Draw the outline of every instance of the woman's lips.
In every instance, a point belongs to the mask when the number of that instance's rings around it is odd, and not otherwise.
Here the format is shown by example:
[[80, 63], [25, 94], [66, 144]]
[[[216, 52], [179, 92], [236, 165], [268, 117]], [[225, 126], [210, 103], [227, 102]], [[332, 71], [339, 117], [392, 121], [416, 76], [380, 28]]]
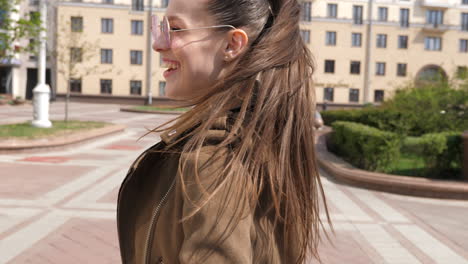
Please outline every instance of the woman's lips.
[[161, 60], [163, 61], [165, 67], [169, 67], [168, 68], [163, 74], [164, 78], [167, 78], [174, 74], [178, 71], [180, 67], [180, 63], [177, 61], [166, 59]]
[[166, 79], [177, 72], [178, 72], [179, 69], [169, 69], [165, 71], [164, 71], [163, 75]]

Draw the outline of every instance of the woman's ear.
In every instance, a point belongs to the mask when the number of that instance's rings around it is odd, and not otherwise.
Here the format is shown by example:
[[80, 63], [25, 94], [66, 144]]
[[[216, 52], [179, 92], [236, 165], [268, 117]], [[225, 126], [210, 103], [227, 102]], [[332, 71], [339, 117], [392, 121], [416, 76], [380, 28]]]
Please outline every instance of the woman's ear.
[[248, 36], [244, 30], [240, 29], [234, 29], [236, 30], [231, 30], [228, 34], [227, 39], [227, 43], [226, 48], [224, 52], [224, 55], [225, 61], [231, 61], [237, 58], [246, 50], [248, 43]]

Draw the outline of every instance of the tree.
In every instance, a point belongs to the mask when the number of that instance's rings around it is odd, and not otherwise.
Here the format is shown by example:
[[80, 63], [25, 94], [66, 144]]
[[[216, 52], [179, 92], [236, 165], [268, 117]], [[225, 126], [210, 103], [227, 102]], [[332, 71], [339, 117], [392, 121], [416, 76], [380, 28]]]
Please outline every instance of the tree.
[[[0, 0], [0, 64], [10, 64], [13, 58], [22, 53], [31, 53], [37, 55], [38, 51], [39, 41], [28, 41], [28, 44], [24, 46], [19, 45], [19, 41], [26, 39], [38, 39], [40, 33], [43, 29], [41, 26], [40, 12], [33, 12], [23, 17], [19, 17], [20, 12], [18, 7], [22, 0]], [[10, 87], [11, 77], [11, 70], [7, 79], [7, 87]], [[13, 19], [16, 15], [19, 19]]]
[[100, 46], [98, 40], [91, 42], [87, 40], [86, 34], [83, 30], [83, 25], [81, 17], [79, 16], [66, 20], [62, 15], [59, 20], [60, 27], [58, 30], [57, 45], [56, 49], [53, 53], [57, 59], [57, 71], [64, 79], [67, 83], [67, 88], [65, 104], [65, 121], [68, 121], [68, 105], [70, 100], [71, 88], [72, 83], [77, 80], [82, 80], [83, 77], [95, 74], [104, 74], [109, 73], [116, 69], [113, 65], [101, 65], [98, 63], [93, 63], [92, 59], [98, 58], [97, 54]]

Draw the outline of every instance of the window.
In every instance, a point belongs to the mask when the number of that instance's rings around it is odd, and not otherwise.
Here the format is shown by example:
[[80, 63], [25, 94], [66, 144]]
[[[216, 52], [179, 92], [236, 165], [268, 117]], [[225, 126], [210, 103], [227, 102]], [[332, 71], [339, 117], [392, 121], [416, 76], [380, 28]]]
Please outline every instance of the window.
[[326, 45], [331, 46], [335, 46], [336, 44], [336, 32], [327, 31], [326, 34]]
[[112, 80], [108, 79], [101, 79], [100, 82], [100, 86], [101, 94], [112, 94]]
[[467, 53], [468, 51], [468, 39], [460, 39], [459, 44], [459, 51], [465, 53]]
[[163, 8], [167, 8], [169, 0], [161, 0], [161, 7]]
[[135, 11], [143, 11], [144, 9], [144, 0], [132, 0], [132, 10]]
[[426, 37], [425, 40], [425, 50], [441, 51], [441, 38], [439, 37]]
[[443, 14], [442, 10], [427, 10], [426, 13], [426, 22], [427, 24], [431, 24], [435, 27], [437, 27], [439, 25], [443, 24]]
[[462, 0], [462, 4], [468, 4], [468, 0]]
[[165, 87], [166, 89], [166, 82], [164, 81], [160, 81], [159, 84], [159, 96], [165, 96], [166, 94]]
[[374, 102], [383, 102], [384, 100], [384, 90], [375, 90], [374, 93]]
[[359, 102], [359, 89], [355, 89], [351, 88], [349, 91], [349, 102]]
[[82, 83], [81, 79], [70, 79], [69, 83], [70, 87], [70, 92], [75, 93], [81, 93], [82, 91]]
[[324, 101], [326, 101], [333, 102], [334, 100], [334, 88], [328, 87], [324, 89]]
[[103, 0], [103, 3], [106, 4], [112, 4], [115, 2], [112, 0]]
[[29, 5], [31, 5], [35, 6], [39, 5], [39, 0], [29, 0]]
[[352, 46], [355, 47], [361, 47], [362, 45], [362, 34], [360, 33], [352, 33]]
[[462, 13], [461, 16], [461, 29], [464, 31], [468, 31], [468, 13]]
[[113, 62], [113, 50], [111, 49], [101, 49], [101, 63], [104, 64], [112, 64]]
[[130, 82], [130, 94], [133, 95], [141, 95], [142, 81], [137, 81], [133, 80], [131, 81]]
[[363, 12], [363, 7], [361, 6], [353, 5], [353, 23], [356, 24], [363, 24], [363, 16], [362, 18]]
[[334, 73], [335, 71], [335, 61], [333, 60], [325, 60], [325, 73]]
[[384, 62], [377, 62], [376, 65], [376, 75], [382, 76], [385, 75], [385, 66], [386, 66]]
[[308, 44], [310, 43], [310, 30], [300, 30], [300, 34], [304, 42]]
[[142, 55], [143, 57], [142, 51], [131, 50], [130, 53], [130, 62], [131, 64], [142, 65], [142, 60], [143, 62]]
[[71, 31], [74, 32], [82, 32], [83, 30], [83, 18], [81, 17], [71, 17]]
[[131, 23], [131, 34], [134, 35], [142, 35], [143, 33], [143, 21], [141, 20], [132, 20]]
[[384, 22], [388, 20], [388, 8], [386, 7], [379, 7], [378, 10], [378, 20], [382, 22]]
[[102, 18], [104, 19], [101, 19], [101, 32], [104, 33], [113, 33], [113, 19], [106, 18]]
[[71, 48], [70, 51], [70, 61], [74, 63], [77, 63], [82, 61], [82, 49], [80, 48]]
[[351, 61], [350, 68], [350, 73], [353, 74], [360, 74], [360, 61]]
[[401, 49], [407, 49], [408, 47], [408, 36], [404, 35], [399, 35], [398, 38], [398, 48]]
[[32, 20], [40, 19], [40, 12], [36, 11], [30, 11], [29, 14], [29, 19]]
[[[32, 61], [37, 61], [37, 56], [35, 54], [31, 53], [29, 56], [29, 60]], [[34, 45], [36, 40], [34, 39], [29, 39], [29, 45], [32, 46]]]
[[400, 27], [406, 28], [409, 27], [409, 9], [405, 8], [401, 8], [400, 11]]
[[311, 21], [312, 16], [311, 15], [311, 10], [312, 2], [303, 2], [302, 5], [301, 16], [301, 20], [304, 21]]
[[327, 17], [332, 18], [337, 18], [337, 4], [327, 4]]
[[461, 79], [465, 79], [468, 78], [468, 67], [466, 66], [458, 66], [457, 69], [457, 78]]
[[405, 63], [398, 63], [397, 66], [397, 76], [401, 76], [402, 77], [406, 76], [407, 72], [407, 64]]
[[377, 34], [377, 47], [380, 48], [386, 48], [387, 44], [387, 35], [385, 34]]

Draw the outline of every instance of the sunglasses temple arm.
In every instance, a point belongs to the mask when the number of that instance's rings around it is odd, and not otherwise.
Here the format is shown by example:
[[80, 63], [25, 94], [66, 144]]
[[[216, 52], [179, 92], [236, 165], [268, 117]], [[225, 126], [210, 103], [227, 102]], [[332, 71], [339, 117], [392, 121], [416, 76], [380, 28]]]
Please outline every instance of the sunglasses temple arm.
[[214, 28], [224, 28], [229, 27], [227, 28], [237, 29], [234, 26], [230, 25], [218, 25], [216, 26], [203, 27], [195, 28], [185, 29], [169, 30], [172, 32], [179, 32], [183, 31], [198, 30]]

